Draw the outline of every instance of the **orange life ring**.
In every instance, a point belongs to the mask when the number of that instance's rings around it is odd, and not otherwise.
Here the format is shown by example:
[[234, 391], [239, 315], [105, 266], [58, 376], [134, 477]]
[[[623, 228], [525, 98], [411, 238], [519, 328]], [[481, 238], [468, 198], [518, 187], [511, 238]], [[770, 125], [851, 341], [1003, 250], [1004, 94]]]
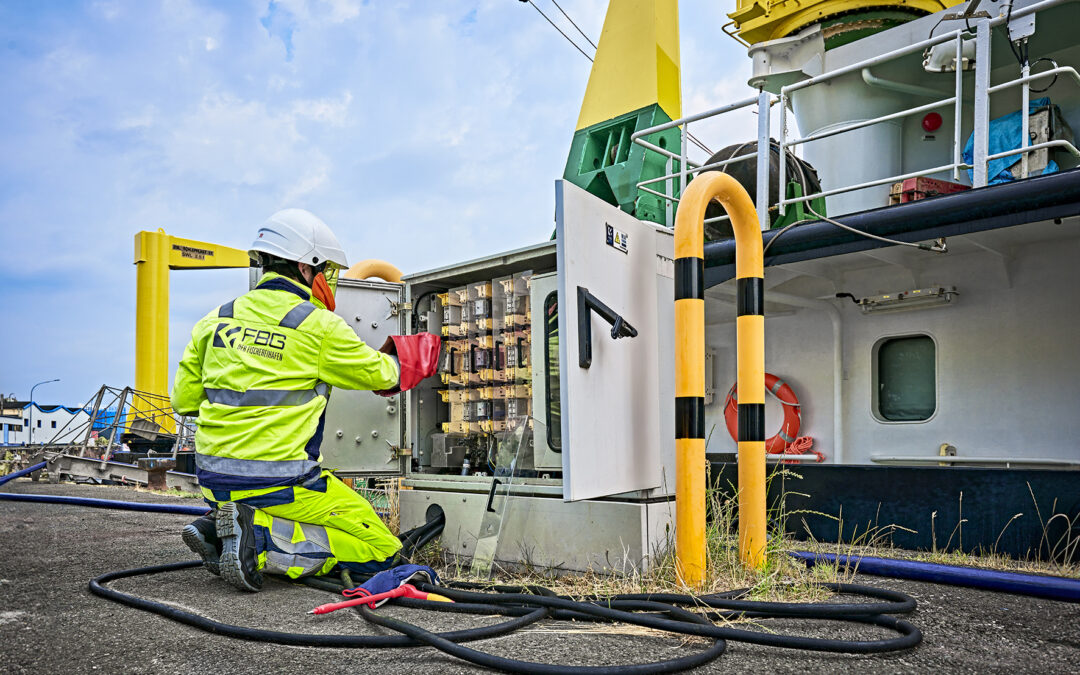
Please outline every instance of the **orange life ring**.
[[[765, 441], [767, 453], [782, 453], [790, 443], [794, 442], [797, 437], [801, 424], [800, 403], [792, 388], [787, 383], [771, 373], [765, 373], [765, 386], [767, 391], [772, 393], [781, 403], [784, 409], [784, 418], [780, 429], [776, 434]], [[727, 428], [733, 440], [738, 441], [737, 388], [737, 383], [732, 385], [727, 395], [724, 406], [724, 415]]]

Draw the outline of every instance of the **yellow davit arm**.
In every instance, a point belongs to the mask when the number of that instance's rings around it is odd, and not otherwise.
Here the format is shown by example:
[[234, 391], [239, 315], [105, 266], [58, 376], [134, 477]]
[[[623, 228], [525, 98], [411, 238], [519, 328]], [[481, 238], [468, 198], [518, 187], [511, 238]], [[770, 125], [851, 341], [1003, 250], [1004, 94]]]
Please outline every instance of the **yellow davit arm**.
[[135, 390], [151, 395], [146, 400], [137, 396], [133, 402], [138, 417], [149, 419], [171, 433], [174, 429], [172, 418], [164, 413], [161, 404], [153, 406], [148, 400], [168, 400], [169, 274], [169, 269], [211, 269], [248, 267], [250, 262], [246, 251], [220, 245], [170, 236], [160, 229], [156, 232], [142, 231], [135, 235], [134, 261], [137, 271], [135, 370]]
[[705, 369], [705, 337], [703, 224], [706, 207], [715, 197], [731, 218], [736, 241], [738, 414], [739, 418], [738, 458], [739, 546], [741, 559], [747, 567], [761, 568], [765, 560], [766, 511], [765, 506], [763, 248], [755, 206], [744, 188], [730, 175], [713, 171], [701, 173], [684, 191], [675, 221], [675, 370], [676, 428], [676, 569], [683, 584], [700, 588], [705, 578], [705, 425], [704, 421]]

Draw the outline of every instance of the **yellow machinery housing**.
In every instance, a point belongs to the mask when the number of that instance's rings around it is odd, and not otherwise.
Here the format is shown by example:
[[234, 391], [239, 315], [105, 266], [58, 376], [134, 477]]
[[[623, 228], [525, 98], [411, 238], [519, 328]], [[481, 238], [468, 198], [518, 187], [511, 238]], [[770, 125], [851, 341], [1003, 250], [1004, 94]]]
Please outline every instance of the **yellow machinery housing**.
[[746, 43], [754, 44], [789, 36], [808, 26], [819, 23], [825, 24], [827, 47], [838, 46], [828, 44], [829, 38], [839, 36], [839, 44], [904, 22], [906, 14], [911, 19], [960, 4], [963, 0], [811, 0], [807, 1], [791, 0], [736, 0], [736, 10], [728, 15], [735, 27], [735, 34]]

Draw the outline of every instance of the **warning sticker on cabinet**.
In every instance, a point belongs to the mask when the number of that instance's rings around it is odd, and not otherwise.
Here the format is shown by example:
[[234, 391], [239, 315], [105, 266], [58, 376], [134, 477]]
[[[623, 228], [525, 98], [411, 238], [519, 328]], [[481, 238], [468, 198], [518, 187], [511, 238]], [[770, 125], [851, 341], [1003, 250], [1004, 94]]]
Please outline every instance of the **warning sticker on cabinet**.
[[606, 244], [624, 253], [628, 253], [628, 235], [624, 232], [615, 229], [609, 224], [605, 223], [606, 229]]

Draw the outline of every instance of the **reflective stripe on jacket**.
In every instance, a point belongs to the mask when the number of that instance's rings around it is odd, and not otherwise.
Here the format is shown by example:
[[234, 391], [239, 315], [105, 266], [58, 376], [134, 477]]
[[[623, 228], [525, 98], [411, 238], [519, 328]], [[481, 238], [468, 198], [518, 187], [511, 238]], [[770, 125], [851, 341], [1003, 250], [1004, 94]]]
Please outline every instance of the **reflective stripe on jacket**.
[[222, 490], [256, 489], [300, 484], [318, 478], [324, 413], [332, 385], [348, 389], [385, 390], [398, 385], [398, 366], [393, 358], [367, 346], [341, 318], [311, 299], [309, 288], [279, 275], [268, 272], [253, 290], [210, 313], [196, 324], [177, 370], [171, 400], [176, 413], [198, 415], [196, 439], [196, 471], [201, 486]]

